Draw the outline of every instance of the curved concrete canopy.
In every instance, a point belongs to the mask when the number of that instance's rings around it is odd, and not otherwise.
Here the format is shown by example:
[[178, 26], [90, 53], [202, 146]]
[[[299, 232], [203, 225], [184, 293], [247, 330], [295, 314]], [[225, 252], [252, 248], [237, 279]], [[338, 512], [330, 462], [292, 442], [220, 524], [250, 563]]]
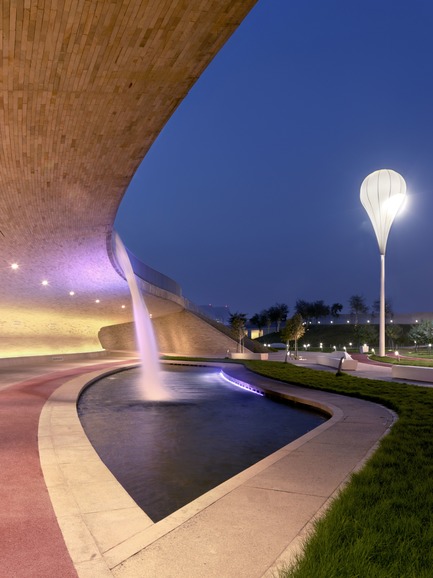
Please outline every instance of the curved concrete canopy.
[[[0, 73], [0, 240], [2, 268], [0, 283], [0, 356], [98, 349], [97, 333], [101, 326], [131, 320], [129, 297], [125, 281], [114, 271], [107, 254], [106, 240], [111, 231], [119, 203], [136, 169], [163, 126], [206, 66], [253, 6], [257, 0], [120, 0], [112, 2], [92, 0], [33, 2], [18, 1], [1, 5], [2, 36], [0, 46], [2, 65]], [[19, 263], [19, 269], [11, 270], [11, 263]]]

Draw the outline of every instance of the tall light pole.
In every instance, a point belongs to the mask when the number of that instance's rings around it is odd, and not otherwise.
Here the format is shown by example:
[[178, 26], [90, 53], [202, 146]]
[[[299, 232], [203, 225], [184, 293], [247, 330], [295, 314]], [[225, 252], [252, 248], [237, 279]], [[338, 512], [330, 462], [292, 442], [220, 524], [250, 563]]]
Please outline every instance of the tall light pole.
[[399, 210], [402, 206], [405, 199], [406, 191], [406, 183], [402, 176], [393, 170], [383, 169], [372, 173], [365, 178], [361, 186], [360, 195], [361, 202], [369, 217], [376, 235], [379, 247], [381, 263], [380, 308], [379, 356], [385, 356], [385, 256], [387, 240], [392, 223]]

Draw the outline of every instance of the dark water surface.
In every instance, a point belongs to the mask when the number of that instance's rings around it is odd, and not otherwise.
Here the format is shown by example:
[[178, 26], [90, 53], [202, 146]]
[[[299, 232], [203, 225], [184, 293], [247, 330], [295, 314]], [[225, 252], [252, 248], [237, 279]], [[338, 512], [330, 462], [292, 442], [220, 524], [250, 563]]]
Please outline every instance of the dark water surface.
[[104, 378], [87, 389], [79, 399], [78, 412], [86, 433], [102, 460], [134, 500], [154, 521], [158, 521], [224, 481], [235, 475], [324, 422], [326, 418], [318, 413], [276, 402], [231, 385], [219, 376], [219, 371], [211, 368], [175, 367], [165, 366], [163, 373], [164, 382], [174, 398], [167, 402], [144, 402], [137, 388], [138, 369], [127, 370]]

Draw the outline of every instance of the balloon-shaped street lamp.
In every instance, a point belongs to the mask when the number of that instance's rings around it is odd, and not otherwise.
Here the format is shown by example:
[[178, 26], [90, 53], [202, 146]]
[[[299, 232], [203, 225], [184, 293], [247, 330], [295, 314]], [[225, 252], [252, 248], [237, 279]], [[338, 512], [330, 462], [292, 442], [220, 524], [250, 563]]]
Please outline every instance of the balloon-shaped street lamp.
[[383, 169], [372, 173], [365, 178], [361, 186], [360, 195], [361, 202], [371, 220], [377, 239], [379, 247], [381, 262], [380, 309], [379, 356], [385, 356], [385, 254], [387, 241], [390, 229], [394, 219], [404, 202], [406, 193], [406, 183], [402, 176], [393, 170]]

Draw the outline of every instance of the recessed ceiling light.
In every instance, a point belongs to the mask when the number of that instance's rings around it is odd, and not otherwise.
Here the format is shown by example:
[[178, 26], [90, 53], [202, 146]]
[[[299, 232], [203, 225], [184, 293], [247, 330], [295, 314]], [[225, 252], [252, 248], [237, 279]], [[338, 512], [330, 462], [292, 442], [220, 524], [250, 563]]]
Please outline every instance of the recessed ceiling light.
[[95, 303], [100, 303], [100, 301], [101, 300], [97, 299], [96, 298]]
[[14, 270], [17, 270], [19, 267], [20, 266], [16, 263], [14, 263], [10, 265], [12, 266], [10, 267]]
[[71, 296], [75, 295], [75, 292], [74, 291], [70, 291], [69, 294]]
[[122, 309], [126, 309], [124, 308], [127, 306], [123, 305], [121, 307]]
[[43, 280], [42, 283], [43, 286], [47, 286], [48, 285], [48, 281], [47, 280]]

